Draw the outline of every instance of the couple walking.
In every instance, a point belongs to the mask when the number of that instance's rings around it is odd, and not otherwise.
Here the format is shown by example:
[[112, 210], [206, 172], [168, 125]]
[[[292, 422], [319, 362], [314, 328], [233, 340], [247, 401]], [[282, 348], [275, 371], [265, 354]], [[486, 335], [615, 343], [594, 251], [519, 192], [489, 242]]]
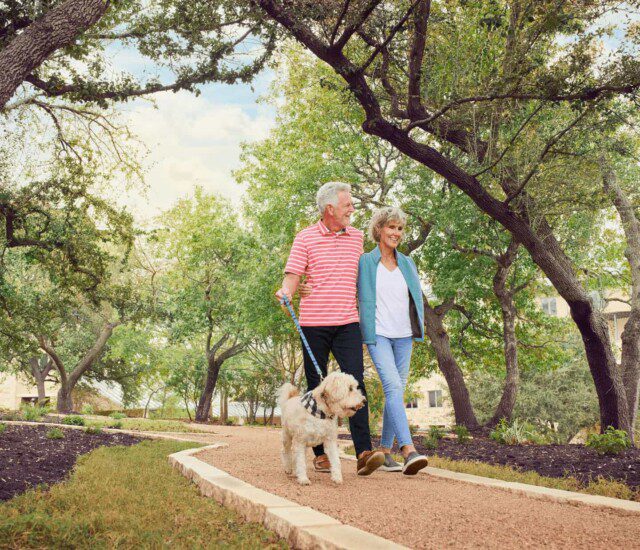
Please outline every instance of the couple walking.
[[[325, 376], [330, 351], [342, 370], [355, 378], [366, 397], [363, 376], [364, 367], [362, 343], [366, 344], [383, 386], [385, 402], [380, 450], [372, 450], [367, 405], [348, 420], [357, 456], [357, 471], [359, 475], [368, 475], [379, 468], [385, 471], [400, 471], [410, 476], [427, 466], [427, 458], [417, 453], [412, 441], [405, 410], [404, 391], [407, 382], [413, 341], [423, 341], [423, 301], [417, 270], [413, 261], [396, 250], [405, 230], [406, 216], [399, 208], [382, 208], [373, 213], [369, 226], [369, 236], [378, 244], [370, 253], [363, 254], [363, 232], [349, 225], [354, 209], [349, 184], [337, 182], [327, 182], [317, 192], [317, 203], [321, 218], [317, 223], [299, 232], [293, 242], [282, 285], [275, 295], [280, 299], [285, 294], [290, 300], [300, 286], [301, 277], [306, 276], [308, 284], [301, 288], [300, 324], [314, 356]], [[305, 373], [309, 391], [320, 383], [320, 379], [306, 350], [303, 345]], [[321, 445], [313, 448], [315, 471], [329, 472], [329, 460]], [[395, 438], [405, 461], [403, 465], [397, 464], [390, 454]]]

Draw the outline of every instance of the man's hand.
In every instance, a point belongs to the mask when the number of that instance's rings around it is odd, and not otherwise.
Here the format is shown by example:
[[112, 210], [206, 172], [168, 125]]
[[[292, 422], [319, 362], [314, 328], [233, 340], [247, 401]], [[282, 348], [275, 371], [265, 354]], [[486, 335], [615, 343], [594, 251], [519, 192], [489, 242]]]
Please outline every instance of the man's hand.
[[292, 302], [292, 294], [291, 290], [286, 287], [283, 287], [276, 291], [275, 295], [279, 302], [282, 302], [283, 295], [287, 297], [290, 303]]

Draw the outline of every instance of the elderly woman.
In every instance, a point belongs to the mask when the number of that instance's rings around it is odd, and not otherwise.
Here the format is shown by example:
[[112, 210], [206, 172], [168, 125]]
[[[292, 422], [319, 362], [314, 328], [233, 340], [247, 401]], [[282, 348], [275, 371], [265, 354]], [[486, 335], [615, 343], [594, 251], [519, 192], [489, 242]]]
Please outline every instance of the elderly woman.
[[[417, 452], [413, 444], [405, 411], [404, 396], [409, 370], [413, 341], [424, 341], [424, 317], [422, 293], [416, 267], [412, 259], [399, 252], [397, 248], [402, 239], [407, 217], [401, 209], [387, 206], [374, 212], [369, 227], [369, 235], [378, 245], [371, 251], [360, 256], [358, 275], [358, 295], [361, 332], [369, 353], [381, 380], [385, 396], [381, 445], [386, 460], [380, 469], [386, 471], [401, 471], [407, 475], [414, 475], [428, 464], [427, 458]], [[397, 464], [390, 454], [395, 438], [404, 459], [404, 465]]]

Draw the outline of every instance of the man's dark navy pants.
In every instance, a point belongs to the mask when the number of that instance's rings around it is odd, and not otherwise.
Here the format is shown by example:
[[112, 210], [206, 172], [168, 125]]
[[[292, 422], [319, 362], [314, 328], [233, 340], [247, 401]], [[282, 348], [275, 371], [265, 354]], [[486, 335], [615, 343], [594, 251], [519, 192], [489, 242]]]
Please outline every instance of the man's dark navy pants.
[[[358, 381], [358, 387], [366, 397], [366, 393], [363, 378], [364, 371], [362, 338], [358, 322], [337, 326], [302, 327], [303, 332], [324, 376], [326, 376], [328, 359], [330, 351], [336, 360], [342, 372], [352, 375]], [[365, 450], [372, 450], [368, 420], [368, 402], [365, 406], [349, 419], [350, 430], [357, 456]], [[303, 344], [305, 374], [309, 390], [316, 388], [320, 382], [320, 378]], [[324, 454], [324, 447], [320, 445], [312, 448], [316, 457]]]

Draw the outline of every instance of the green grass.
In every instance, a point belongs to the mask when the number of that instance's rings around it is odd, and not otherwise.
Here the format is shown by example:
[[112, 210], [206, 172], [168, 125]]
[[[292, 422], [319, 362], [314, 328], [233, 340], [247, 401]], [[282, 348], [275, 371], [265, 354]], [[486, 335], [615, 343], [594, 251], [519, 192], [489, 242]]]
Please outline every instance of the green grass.
[[212, 499], [200, 496], [195, 486], [170, 467], [166, 455], [196, 446], [192, 443], [168, 441], [147, 441], [131, 447], [102, 447], [80, 458], [69, 481], [54, 485], [47, 491], [40, 489], [32, 490], [0, 505], [0, 548], [210, 548], [287, 548], [285, 543], [258, 524], [246, 523], [235, 513], [220, 506]]
[[[135, 418], [126, 418], [118, 420], [122, 424], [121, 429], [127, 430], [140, 431], [169, 432], [178, 432], [201, 433], [204, 431], [188, 425], [182, 422], [173, 420], [159, 420]], [[98, 417], [85, 418], [85, 422], [87, 426], [102, 427], [107, 428], [114, 423], [114, 419], [107, 417], [102, 418]]]
[[[488, 464], [478, 461], [453, 460], [435, 455], [428, 456], [430, 466], [447, 470], [490, 478], [576, 492], [629, 500], [640, 501], [640, 491], [634, 491], [625, 484], [618, 481], [599, 477], [586, 485], [582, 483], [577, 479], [571, 476], [559, 478], [543, 476], [536, 472], [519, 470], [508, 466]], [[352, 446], [345, 450], [346, 454], [356, 455]], [[402, 463], [404, 459], [399, 455], [393, 455], [395, 460]]]

